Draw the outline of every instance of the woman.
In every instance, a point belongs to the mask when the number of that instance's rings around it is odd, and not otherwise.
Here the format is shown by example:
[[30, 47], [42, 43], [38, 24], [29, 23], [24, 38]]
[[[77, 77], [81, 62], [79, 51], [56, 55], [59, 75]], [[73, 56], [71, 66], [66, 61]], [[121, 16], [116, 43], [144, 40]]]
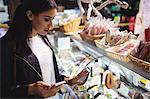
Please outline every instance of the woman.
[[60, 75], [58, 69], [55, 56], [51, 45], [46, 36], [47, 32], [51, 29], [52, 29], [52, 20], [55, 16], [57, 12], [56, 7], [56, 3], [52, 0], [24, 0], [25, 2], [18, 6], [15, 12], [14, 17], [12, 21], [9, 29], [5, 36], [1, 39], [2, 45], [2, 66], [1, 70], [2, 76], [2, 97], [9, 97], [30, 98], [37, 98], [41, 97], [57, 99], [58, 98], [58, 94], [57, 93], [63, 85], [57, 86], [55, 84], [56, 82], [60, 82], [61, 81], [66, 80], [67, 84], [71, 85], [78, 84], [82, 84], [85, 82], [78, 82], [79, 79], [84, 76], [86, 77], [88, 76], [88, 72], [87, 71], [83, 71], [78, 75], [72, 79], [68, 80], [62, 75]]

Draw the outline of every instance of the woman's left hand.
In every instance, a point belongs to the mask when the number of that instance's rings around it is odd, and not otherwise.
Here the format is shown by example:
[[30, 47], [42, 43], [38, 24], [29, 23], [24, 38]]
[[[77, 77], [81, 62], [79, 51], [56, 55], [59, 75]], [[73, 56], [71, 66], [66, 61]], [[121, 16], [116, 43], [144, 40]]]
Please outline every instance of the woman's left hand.
[[72, 86], [73, 85], [77, 84], [78, 85], [83, 85], [86, 81], [88, 77], [89, 73], [87, 70], [82, 70], [84, 71], [81, 71], [78, 75], [71, 79], [66, 80], [67, 84]]

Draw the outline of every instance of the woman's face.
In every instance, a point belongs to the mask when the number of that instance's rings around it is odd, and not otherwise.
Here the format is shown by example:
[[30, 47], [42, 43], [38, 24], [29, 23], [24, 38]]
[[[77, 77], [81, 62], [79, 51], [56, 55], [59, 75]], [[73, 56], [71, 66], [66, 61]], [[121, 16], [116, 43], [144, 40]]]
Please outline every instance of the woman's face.
[[52, 21], [54, 18], [57, 12], [58, 11], [54, 8], [52, 9], [51, 9], [47, 11], [41, 13], [37, 15], [33, 15], [32, 24], [32, 32], [35, 32], [41, 35], [46, 35], [47, 34], [49, 30], [53, 29]]

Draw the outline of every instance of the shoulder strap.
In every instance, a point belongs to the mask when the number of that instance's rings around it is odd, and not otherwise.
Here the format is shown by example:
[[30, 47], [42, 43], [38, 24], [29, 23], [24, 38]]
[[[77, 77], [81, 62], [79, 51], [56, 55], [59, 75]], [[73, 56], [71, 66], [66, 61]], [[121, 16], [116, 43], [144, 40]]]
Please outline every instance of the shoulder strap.
[[43, 41], [45, 42], [43, 43], [46, 43], [50, 48], [54, 53], [53, 48], [53, 47], [47, 37], [48, 36], [41, 36]]

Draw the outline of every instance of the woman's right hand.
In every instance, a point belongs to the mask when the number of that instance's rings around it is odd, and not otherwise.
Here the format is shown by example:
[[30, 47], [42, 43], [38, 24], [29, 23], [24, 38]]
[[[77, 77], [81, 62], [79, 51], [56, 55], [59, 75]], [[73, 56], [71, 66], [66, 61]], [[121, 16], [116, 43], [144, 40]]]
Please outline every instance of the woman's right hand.
[[49, 85], [42, 81], [37, 81], [36, 83], [30, 84], [29, 83], [28, 91], [29, 95], [37, 95], [41, 97], [46, 97], [44, 98], [48, 97], [56, 95], [56, 94], [62, 87], [62, 85], [58, 86], [55, 86], [55, 84], [51, 85]]

